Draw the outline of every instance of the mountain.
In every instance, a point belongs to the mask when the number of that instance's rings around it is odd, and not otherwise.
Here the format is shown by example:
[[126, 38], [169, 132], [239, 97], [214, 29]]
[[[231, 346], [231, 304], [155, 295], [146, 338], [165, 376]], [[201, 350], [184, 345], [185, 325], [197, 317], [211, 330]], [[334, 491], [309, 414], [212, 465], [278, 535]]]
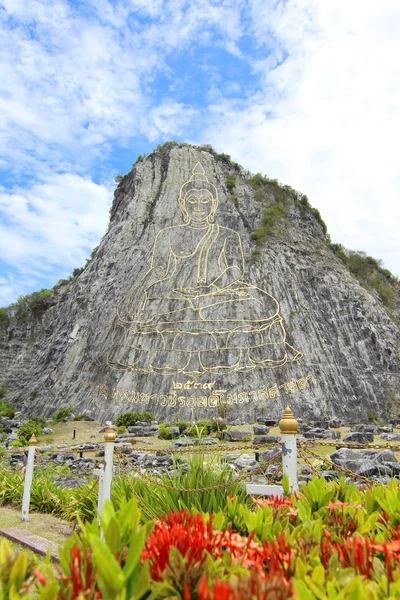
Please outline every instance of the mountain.
[[160, 418], [210, 416], [230, 411], [230, 416], [252, 420], [259, 415], [278, 417], [288, 403], [298, 418], [338, 418], [348, 422], [384, 415], [396, 416], [399, 387], [399, 290], [397, 282], [373, 260], [360, 253], [350, 253], [331, 243], [319, 212], [311, 207], [306, 196], [259, 174], [253, 176], [224, 154], [216, 154], [210, 146], [198, 147], [173, 142], [164, 144], [147, 157], [139, 157], [130, 173], [120, 179], [111, 209], [109, 228], [85, 269], [68, 282], [62, 282], [50, 292], [35, 294], [6, 312], [0, 330], [0, 378], [7, 381], [7, 397], [25, 412], [49, 414], [60, 406], [71, 406], [78, 414], [90, 409], [97, 417], [111, 419], [128, 410], [150, 410]]

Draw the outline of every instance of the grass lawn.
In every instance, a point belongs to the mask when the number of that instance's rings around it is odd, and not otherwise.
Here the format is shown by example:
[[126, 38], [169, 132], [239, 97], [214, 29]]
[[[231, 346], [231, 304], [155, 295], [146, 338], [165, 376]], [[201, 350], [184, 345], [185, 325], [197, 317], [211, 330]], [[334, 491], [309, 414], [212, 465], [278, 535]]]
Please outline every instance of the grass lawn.
[[50, 514], [44, 514], [36, 512], [30, 513], [28, 522], [23, 522], [20, 520], [21, 512], [21, 507], [4, 506], [0, 506], [0, 528], [16, 528], [23, 529], [40, 536], [50, 541], [60, 543], [69, 537], [73, 530], [73, 524], [62, 520]]

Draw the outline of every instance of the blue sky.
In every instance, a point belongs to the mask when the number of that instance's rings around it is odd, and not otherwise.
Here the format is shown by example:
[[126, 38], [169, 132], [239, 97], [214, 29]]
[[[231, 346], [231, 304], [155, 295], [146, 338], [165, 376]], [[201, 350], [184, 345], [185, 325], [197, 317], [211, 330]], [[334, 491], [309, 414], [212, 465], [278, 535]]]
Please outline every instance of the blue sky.
[[138, 154], [151, 151], [156, 145], [172, 139], [194, 143], [209, 143], [253, 172], [263, 172], [307, 194], [311, 203], [321, 211], [333, 240], [381, 259], [394, 274], [400, 275], [398, 138], [400, 131], [400, 6], [397, 0], [200, 0], [196, 2], [181, 0], [0, 0], [0, 307], [22, 295], [52, 285], [83, 264], [106, 230], [116, 174], [129, 171]]

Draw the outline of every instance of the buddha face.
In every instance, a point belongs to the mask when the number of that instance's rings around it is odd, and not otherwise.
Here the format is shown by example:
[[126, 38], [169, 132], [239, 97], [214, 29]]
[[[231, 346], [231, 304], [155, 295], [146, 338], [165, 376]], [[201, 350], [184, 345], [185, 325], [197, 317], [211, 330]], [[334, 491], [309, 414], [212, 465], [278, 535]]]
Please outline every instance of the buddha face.
[[187, 219], [195, 224], [206, 223], [214, 212], [214, 207], [215, 203], [212, 194], [207, 190], [190, 190], [186, 195], [181, 205], [185, 220]]

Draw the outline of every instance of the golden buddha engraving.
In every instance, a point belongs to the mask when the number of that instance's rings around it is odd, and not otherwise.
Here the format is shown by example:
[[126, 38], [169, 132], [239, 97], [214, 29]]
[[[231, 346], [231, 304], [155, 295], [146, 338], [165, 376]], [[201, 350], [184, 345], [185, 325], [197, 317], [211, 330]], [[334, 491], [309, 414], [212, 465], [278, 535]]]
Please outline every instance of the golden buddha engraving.
[[262, 289], [245, 281], [244, 259], [240, 235], [235, 231], [214, 222], [218, 204], [217, 188], [209, 182], [201, 164], [197, 163], [188, 182], [183, 184], [180, 191], [179, 204], [185, 224], [165, 228], [156, 235], [149, 269], [118, 306], [116, 332], [114, 343], [107, 356], [107, 362], [113, 369], [143, 373], [158, 373], [164, 375], [175, 375], [181, 373], [192, 376], [246, 372], [261, 368], [275, 368], [301, 358], [302, 354], [286, 342], [286, 333], [277, 300]]

